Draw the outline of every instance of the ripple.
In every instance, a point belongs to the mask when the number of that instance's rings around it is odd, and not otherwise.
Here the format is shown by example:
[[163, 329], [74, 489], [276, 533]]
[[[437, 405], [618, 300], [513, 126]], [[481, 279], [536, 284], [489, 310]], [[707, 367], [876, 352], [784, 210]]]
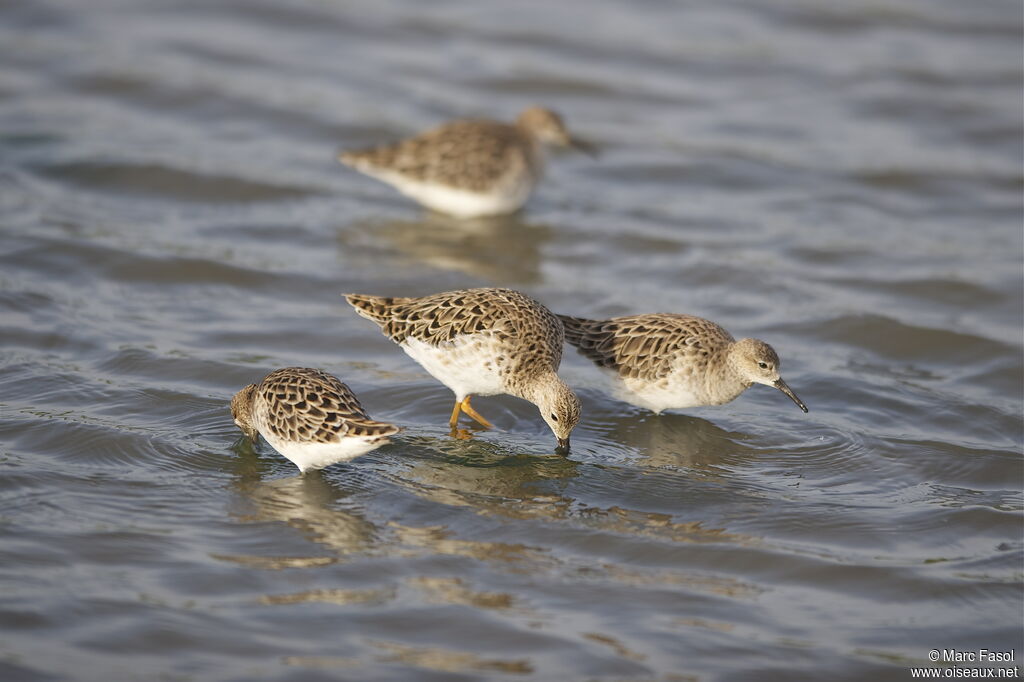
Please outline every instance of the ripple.
[[470, 653], [436, 647], [415, 647], [393, 642], [379, 641], [370, 641], [371, 645], [384, 652], [377, 657], [382, 662], [432, 670], [447, 673], [484, 672], [495, 672], [505, 674], [532, 674], [535, 668], [526, 660], [513, 660], [487, 659]]
[[456, 604], [501, 611], [512, 609], [522, 613], [532, 613], [532, 611], [519, 605], [516, 596], [505, 592], [487, 592], [472, 590], [466, 585], [466, 581], [458, 577], [433, 577], [421, 576], [408, 579], [410, 584], [423, 592], [428, 603]]
[[975, 282], [953, 279], [926, 278], [908, 279], [878, 279], [866, 280], [845, 277], [829, 280], [833, 284], [880, 292], [884, 292], [887, 296], [898, 295], [920, 300], [928, 304], [936, 304], [958, 309], [965, 307], [997, 305], [1007, 298], [1003, 293]]
[[271, 605], [286, 605], [310, 603], [329, 603], [343, 606], [353, 604], [365, 604], [376, 605], [383, 604], [394, 599], [395, 595], [394, 591], [384, 590], [369, 590], [327, 589], [316, 589], [296, 593], [273, 595], [267, 595], [260, 598], [261, 603]]
[[[981, 448], [941, 441], [910, 439], [892, 439], [891, 446], [904, 457], [911, 457], [916, 475], [924, 476], [927, 480], [948, 485], [957, 485], [973, 491], [996, 491], [1011, 492], [1017, 489], [1010, 483], [1021, 464], [1018, 450], [999, 450], [992, 448]], [[962, 497], [962, 490], [952, 497]]]
[[235, 177], [206, 175], [153, 164], [138, 165], [91, 162], [79, 162], [48, 166], [39, 170], [43, 175], [85, 189], [127, 196], [158, 198], [178, 202], [223, 203], [294, 200], [314, 195], [315, 191], [305, 188], [273, 185]]
[[[64, 416], [44, 415], [42, 419], [21, 419], [18, 425], [18, 436], [11, 443], [10, 452], [19, 457], [39, 456], [44, 453], [58, 460], [67, 460], [67, 464], [120, 469], [140, 466], [161, 444], [159, 436], [143, 431], [134, 432], [122, 425], [75, 421]], [[69, 440], [76, 443], [76, 450], [70, 453], [64, 445]]]
[[270, 570], [275, 571], [299, 568], [316, 568], [334, 564], [339, 560], [332, 557], [297, 557], [275, 556], [256, 556], [215, 554], [211, 556], [215, 559], [261, 570]]
[[[297, 3], [21, 3], [0, 26], [2, 162], [0, 278], [0, 492], [1, 678], [504, 678], [661, 680], [683, 673], [704, 679], [896, 678], [938, 641], [1016, 647], [1021, 635], [1021, 456], [1019, 6], [1006, 0], [976, 7], [918, 2], [631, 4], [619, 0], [478, 7], [469, 2]], [[553, 437], [530, 404], [504, 396], [480, 400], [499, 428], [448, 435], [451, 394], [345, 307], [336, 292], [423, 293], [476, 285], [517, 286], [565, 313], [612, 315], [660, 308], [698, 313], [776, 344], [813, 412], [803, 416], [777, 392], [757, 386], [732, 404], [654, 416], [615, 401], [588, 383], [594, 369], [569, 352], [562, 371], [581, 392], [585, 410], [568, 459], [552, 454]], [[574, 130], [603, 147], [601, 160], [559, 157], [523, 215], [469, 224], [420, 214], [393, 190], [341, 169], [332, 158], [337, 146], [387, 140], [455, 116], [511, 117], [531, 99], [562, 111]], [[242, 439], [227, 410], [233, 391], [280, 365], [321, 366], [351, 383], [371, 413], [405, 427], [392, 443], [354, 461], [302, 476], [265, 443]]]
[[128, 283], [178, 285], [183, 279], [189, 282], [190, 286], [226, 284], [233, 286], [257, 286], [266, 280], [266, 273], [256, 270], [211, 260], [179, 256], [169, 257], [148, 257], [136, 254], [131, 258], [115, 263], [108, 270], [108, 275], [115, 280]]
[[795, 4], [758, 8], [769, 16], [774, 16], [781, 26], [798, 26], [840, 34], [851, 32], [856, 33], [899, 27], [907, 29], [926, 30], [947, 32], [952, 35], [964, 33], [974, 36], [987, 35], [994, 37], [1014, 33], [1016, 25], [1012, 23], [1004, 25], [990, 20], [986, 17], [962, 12], [953, 5], [936, 12], [924, 12], [909, 4], [880, 6], [859, 3], [855, 6], [842, 7]]
[[428, 214], [420, 221], [360, 221], [347, 226], [339, 235], [339, 243], [347, 246], [358, 240], [371, 240], [375, 243], [383, 243], [420, 263], [444, 270], [451, 270], [495, 282], [534, 282], [540, 280], [540, 264], [543, 247], [552, 237], [550, 228], [546, 225], [529, 224], [516, 217], [481, 219], [470, 221], [448, 219], [442, 216]]
[[972, 361], [977, 358], [997, 357], [1009, 353], [1015, 353], [1016, 349], [997, 341], [964, 331], [916, 326], [885, 316], [873, 314], [843, 315], [814, 326], [817, 338], [875, 352], [884, 357], [921, 362], [937, 362], [945, 364], [958, 364]]
[[12, 680], [20, 680], [24, 682], [46, 682], [60, 680], [60, 676], [47, 673], [16, 661], [2, 661], [0, 664], [0, 678]]

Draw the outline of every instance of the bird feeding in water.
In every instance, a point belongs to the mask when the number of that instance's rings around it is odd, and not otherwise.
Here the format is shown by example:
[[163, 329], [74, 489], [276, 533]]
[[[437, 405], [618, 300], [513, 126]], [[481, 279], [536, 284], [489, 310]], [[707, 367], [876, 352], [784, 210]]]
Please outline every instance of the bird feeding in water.
[[488, 429], [492, 424], [474, 409], [470, 401], [473, 395], [509, 394], [533, 402], [556, 438], [559, 452], [568, 452], [570, 433], [579, 421], [581, 408], [577, 396], [557, 375], [564, 340], [562, 325], [558, 318], [540, 303], [514, 290], [493, 288], [481, 288], [440, 293], [417, 298], [406, 298], [348, 294], [346, 299], [360, 315], [376, 323], [384, 335], [396, 343], [434, 377], [453, 391], [456, 399], [449, 422], [454, 434], [460, 413], [464, 413]]
[[559, 315], [564, 327], [566, 341], [605, 372], [612, 382], [612, 391], [622, 400], [658, 413], [668, 409], [723, 404], [732, 401], [755, 383], [771, 386], [786, 394], [805, 414], [809, 409], [779, 375], [780, 360], [775, 350], [765, 342], [750, 338], [737, 340], [718, 324], [702, 318], [682, 314], [655, 313], [596, 320]]
[[254, 441], [261, 435], [279, 453], [294, 463], [303, 473], [363, 455], [388, 442], [388, 437], [400, 431], [396, 425], [370, 419], [349, 387], [333, 376], [313, 368], [289, 367], [273, 371], [257, 384], [250, 384], [236, 393], [231, 402], [232, 417], [245, 435]]

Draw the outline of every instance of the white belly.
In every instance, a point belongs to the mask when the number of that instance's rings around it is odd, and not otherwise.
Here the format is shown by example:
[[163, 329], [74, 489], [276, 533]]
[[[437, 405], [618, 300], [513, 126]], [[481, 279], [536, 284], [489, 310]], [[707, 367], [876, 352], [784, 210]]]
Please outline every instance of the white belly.
[[451, 389], [459, 401], [468, 395], [498, 395], [506, 392], [496, 359], [501, 353], [489, 346], [490, 336], [478, 334], [465, 336], [440, 346], [433, 346], [419, 340], [408, 338], [401, 345], [404, 351], [436, 379]]
[[392, 185], [402, 193], [430, 209], [461, 218], [469, 218], [513, 213], [523, 206], [528, 198], [534, 183], [527, 176], [500, 183], [494, 189], [484, 192], [474, 192], [431, 183], [417, 182], [396, 174], [362, 169], [368, 174]]
[[679, 382], [671, 382], [665, 379], [652, 383], [633, 378], [622, 378], [613, 372], [605, 371], [606, 376], [612, 381], [612, 393], [619, 399], [634, 405], [659, 413], [667, 409], [676, 409], [700, 406], [709, 404], [705, 399], [702, 391], [694, 390]]
[[388, 442], [387, 437], [375, 436], [368, 437], [354, 436], [345, 437], [339, 443], [317, 443], [307, 442], [303, 443], [280, 440], [261, 432], [264, 438], [275, 450], [295, 464], [303, 472], [316, 469], [320, 469], [335, 463], [346, 461], [367, 453]]

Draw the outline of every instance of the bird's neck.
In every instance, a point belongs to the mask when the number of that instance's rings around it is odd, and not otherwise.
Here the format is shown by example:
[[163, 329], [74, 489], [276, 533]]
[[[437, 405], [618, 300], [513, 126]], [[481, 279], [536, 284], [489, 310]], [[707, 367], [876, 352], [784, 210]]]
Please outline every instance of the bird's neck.
[[733, 344], [714, 352], [709, 356], [704, 385], [710, 399], [716, 404], [728, 402], [735, 398], [748, 388], [752, 383], [742, 375], [732, 355]]
[[536, 404], [541, 396], [545, 395], [549, 395], [566, 386], [554, 371], [543, 371], [534, 375], [525, 381], [520, 387], [519, 396]]

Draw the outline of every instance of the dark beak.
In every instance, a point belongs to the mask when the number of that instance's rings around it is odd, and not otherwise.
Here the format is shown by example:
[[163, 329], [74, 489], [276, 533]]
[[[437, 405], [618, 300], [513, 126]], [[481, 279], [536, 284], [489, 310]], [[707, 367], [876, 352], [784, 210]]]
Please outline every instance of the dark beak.
[[575, 150], [583, 153], [593, 158], [599, 158], [599, 149], [594, 144], [578, 138], [571, 138], [569, 141], [569, 147]]
[[563, 456], [568, 454], [570, 450], [570, 443], [569, 438], [562, 439], [560, 437], [557, 441], [557, 446], [555, 450], [555, 453]]
[[781, 378], [773, 383], [773, 386], [781, 391], [791, 398], [796, 405], [805, 413], [809, 412], [808, 408]]

